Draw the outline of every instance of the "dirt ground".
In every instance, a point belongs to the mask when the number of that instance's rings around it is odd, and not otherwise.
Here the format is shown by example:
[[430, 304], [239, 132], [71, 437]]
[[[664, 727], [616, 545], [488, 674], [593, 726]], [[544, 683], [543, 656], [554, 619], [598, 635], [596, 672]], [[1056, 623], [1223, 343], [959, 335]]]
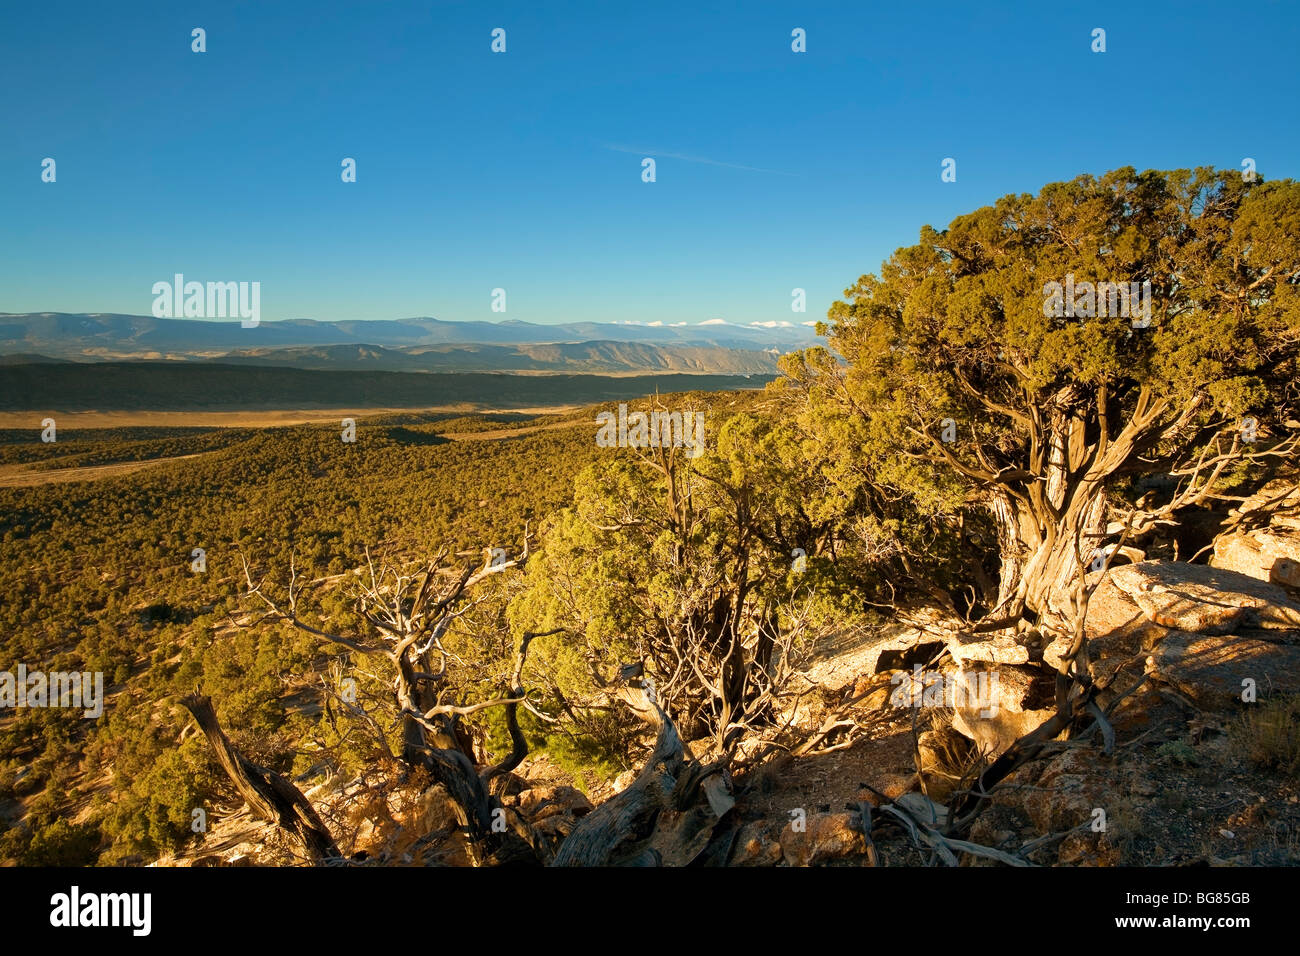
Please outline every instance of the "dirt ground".
[[0, 466], [0, 487], [28, 487], [40, 485], [95, 480], [131, 473], [166, 462], [179, 461], [201, 457], [204, 453], [190, 455], [169, 457], [148, 460], [56, 469], [33, 470], [27, 465], [16, 465]]

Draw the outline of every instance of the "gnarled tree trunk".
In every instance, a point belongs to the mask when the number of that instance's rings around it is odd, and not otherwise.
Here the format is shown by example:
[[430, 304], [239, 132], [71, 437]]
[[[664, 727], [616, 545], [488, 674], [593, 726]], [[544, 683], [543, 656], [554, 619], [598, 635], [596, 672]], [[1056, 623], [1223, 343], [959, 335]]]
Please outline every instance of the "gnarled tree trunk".
[[278, 773], [254, 764], [237, 751], [221, 728], [209, 697], [194, 694], [183, 697], [181, 702], [190, 712], [212, 747], [218, 761], [254, 813], [291, 834], [299, 841], [313, 863], [320, 864], [331, 858], [340, 858], [341, 854], [333, 838], [311, 805], [295, 786]]
[[702, 764], [689, 756], [673, 721], [647, 694], [629, 689], [627, 700], [636, 711], [659, 725], [656, 745], [640, 774], [628, 788], [595, 809], [581, 820], [557, 851], [551, 866], [686, 866], [697, 859], [715, 836], [717, 825], [735, 803], [729, 795], [724, 763]]

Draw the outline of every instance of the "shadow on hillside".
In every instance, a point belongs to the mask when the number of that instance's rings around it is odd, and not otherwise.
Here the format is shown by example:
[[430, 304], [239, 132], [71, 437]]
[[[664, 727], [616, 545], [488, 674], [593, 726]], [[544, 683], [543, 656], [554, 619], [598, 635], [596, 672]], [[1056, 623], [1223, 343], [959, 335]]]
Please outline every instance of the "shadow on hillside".
[[387, 437], [397, 443], [403, 445], [428, 446], [444, 444], [452, 440], [434, 433], [417, 431], [401, 426], [397, 426], [387, 429]]

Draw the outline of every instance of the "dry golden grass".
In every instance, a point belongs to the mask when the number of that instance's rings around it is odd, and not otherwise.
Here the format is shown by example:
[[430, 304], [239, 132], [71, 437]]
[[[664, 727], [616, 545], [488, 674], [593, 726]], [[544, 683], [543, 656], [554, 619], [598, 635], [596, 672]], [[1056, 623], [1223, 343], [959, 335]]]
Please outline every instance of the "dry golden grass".
[[539, 415], [571, 411], [582, 406], [574, 405], [539, 406], [503, 409], [467, 403], [449, 405], [413, 407], [288, 409], [263, 409], [220, 411], [44, 411], [0, 412], [0, 428], [28, 428], [39, 431], [42, 418], [54, 416], [60, 429], [86, 429], [132, 427], [270, 427], [317, 423], [336, 423], [343, 417], [362, 418], [379, 415], [409, 413], [440, 413], [485, 414], [504, 412]]
[[84, 466], [55, 469], [33, 470], [27, 465], [0, 466], [0, 487], [28, 487], [40, 485], [95, 480], [135, 472], [164, 462], [177, 461], [201, 457], [203, 453], [139, 461], [115, 463], [95, 466]]
[[[511, 409], [489, 409], [467, 405], [408, 408], [286, 410], [207, 412], [152, 411], [148, 412], [86, 412], [52, 413], [61, 429], [92, 429], [126, 427], [278, 427], [302, 424], [337, 424], [342, 419], [402, 413], [443, 413], [488, 414], [506, 411], [517, 414], [542, 415], [571, 412], [581, 406], [545, 406]], [[165, 462], [197, 458], [206, 453], [148, 460], [62, 468], [35, 469], [29, 464], [0, 465], [0, 487], [29, 487], [41, 485], [94, 480], [132, 473]], [[446, 437], [459, 441], [493, 440], [521, 436], [537, 431], [574, 427], [574, 422], [566, 421], [518, 428], [450, 434]], [[0, 412], [0, 428], [31, 428], [35, 433], [46, 413]]]
[[1229, 740], [1239, 753], [1252, 764], [1265, 769], [1279, 770], [1291, 776], [1300, 771], [1300, 695], [1270, 699], [1256, 705], [1236, 720], [1229, 729]]

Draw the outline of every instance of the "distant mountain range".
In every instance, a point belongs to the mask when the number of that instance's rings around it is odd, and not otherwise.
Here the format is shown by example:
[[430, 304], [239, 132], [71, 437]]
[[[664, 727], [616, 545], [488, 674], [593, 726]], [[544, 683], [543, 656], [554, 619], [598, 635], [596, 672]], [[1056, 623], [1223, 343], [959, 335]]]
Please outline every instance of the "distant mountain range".
[[499, 322], [451, 322], [427, 317], [393, 320], [323, 322], [306, 319], [264, 322], [248, 330], [233, 322], [110, 314], [0, 313], [0, 363], [14, 364], [46, 360], [97, 361], [147, 360], [199, 361], [324, 370], [568, 372], [598, 374], [648, 372], [738, 375], [773, 374], [780, 354], [818, 342], [811, 327], [789, 323], [734, 325], [717, 320], [696, 325], [643, 325], [592, 322], [546, 325], [510, 320]]

